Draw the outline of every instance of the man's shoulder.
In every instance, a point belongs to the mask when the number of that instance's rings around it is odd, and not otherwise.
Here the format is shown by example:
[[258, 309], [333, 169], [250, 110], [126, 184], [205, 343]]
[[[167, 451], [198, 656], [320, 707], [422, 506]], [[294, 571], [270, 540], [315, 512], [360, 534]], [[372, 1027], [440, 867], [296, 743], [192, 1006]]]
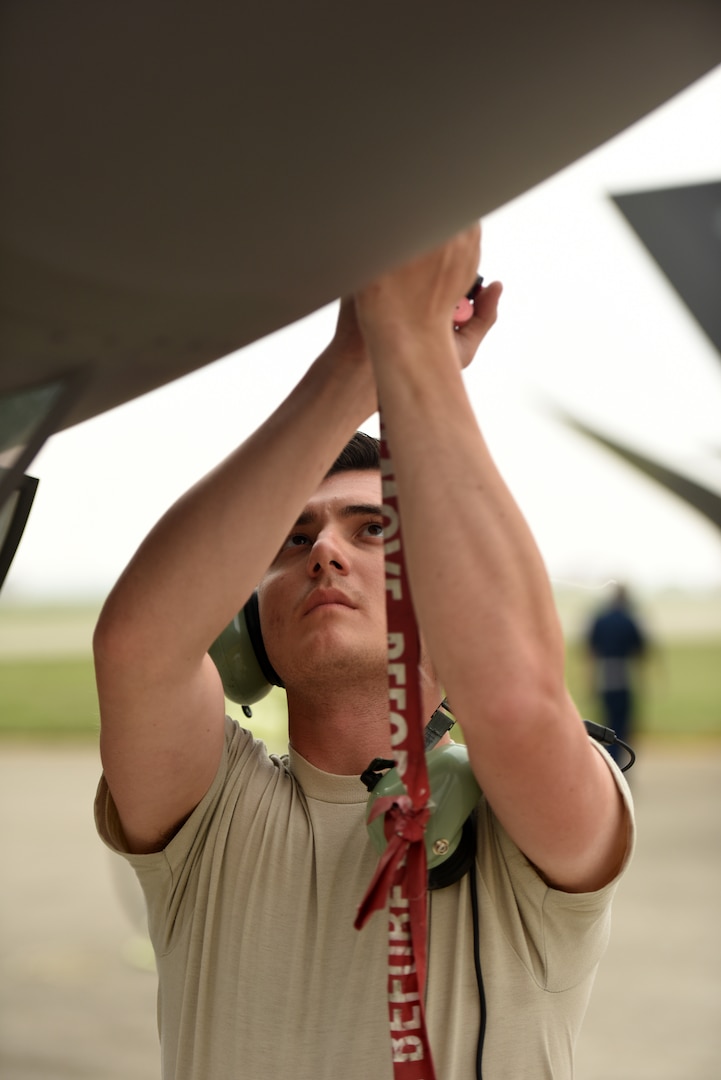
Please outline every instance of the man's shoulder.
[[292, 776], [287, 754], [281, 755], [269, 752], [266, 743], [232, 717], [225, 716], [225, 746], [227, 758], [227, 774], [231, 775], [239, 770], [249, 773], [281, 777], [291, 780]]

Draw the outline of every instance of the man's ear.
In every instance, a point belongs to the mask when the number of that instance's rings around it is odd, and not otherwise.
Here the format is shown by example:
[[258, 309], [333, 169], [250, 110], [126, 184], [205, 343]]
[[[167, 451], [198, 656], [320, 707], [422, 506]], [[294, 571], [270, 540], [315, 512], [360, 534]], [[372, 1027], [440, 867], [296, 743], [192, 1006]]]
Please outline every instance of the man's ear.
[[214, 641], [208, 651], [219, 672], [225, 695], [228, 699], [245, 706], [253, 704], [267, 695], [273, 686], [283, 685], [268, 658], [261, 633], [257, 592], [254, 592], [244, 607]]

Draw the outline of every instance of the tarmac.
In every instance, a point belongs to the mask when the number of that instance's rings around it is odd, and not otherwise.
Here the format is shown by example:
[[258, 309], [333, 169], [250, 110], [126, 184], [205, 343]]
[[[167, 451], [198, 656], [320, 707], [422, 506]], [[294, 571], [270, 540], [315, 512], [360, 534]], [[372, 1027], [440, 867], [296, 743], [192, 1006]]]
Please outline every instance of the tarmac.
[[[142, 903], [132, 873], [103, 847], [94, 830], [92, 805], [99, 772], [98, 750], [91, 746], [5, 745], [0, 745], [0, 858], [4, 877], [0, 897], [0, 1077], [14, 1080], [159, 1080], [159, 1056], [155, 1018], [156, 980], [145, 936]], [[721, 1076], [721, 745], [641, 745], [631, 779], [637, 805], [639, 838], [636, 857], [616, 896], [611, 943], [600, 970], [578, 1048], [576, 1080], [718, 1080]]]

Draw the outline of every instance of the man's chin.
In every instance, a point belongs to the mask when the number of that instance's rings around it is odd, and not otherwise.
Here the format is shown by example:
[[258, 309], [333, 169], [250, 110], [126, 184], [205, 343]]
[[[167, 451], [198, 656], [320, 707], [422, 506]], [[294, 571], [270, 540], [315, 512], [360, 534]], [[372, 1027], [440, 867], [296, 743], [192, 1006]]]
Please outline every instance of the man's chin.
[[338, 639], [338, 634], [333, 638], [318, 635], [309, 643], [302, 656], [298, 656], [286, 665], [287, 673], [286, 686], [290, 689], [291, 685], [320, 686], [327, 688], [335, 686], [347, 688], [360, 682], [368, 684], [376, 680], [387, 682], [387, 652], [377, 648], [359, 649], [357, 641], [351, 643]]

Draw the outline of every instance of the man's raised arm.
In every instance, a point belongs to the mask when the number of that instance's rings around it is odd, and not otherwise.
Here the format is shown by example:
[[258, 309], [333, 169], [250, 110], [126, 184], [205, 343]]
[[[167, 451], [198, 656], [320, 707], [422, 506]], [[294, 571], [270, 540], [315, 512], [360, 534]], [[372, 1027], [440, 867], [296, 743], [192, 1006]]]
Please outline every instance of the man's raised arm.
[[93, 638], [101, 720], [101, 754], [105, 776], [120, 816], [129, 849], [138, 852], [160, 849], [205, 794], [218, 767], [224, 739], [224, 698], [219, 678], [206, 650], [246, 601], [291, 528], [297, 514], [354, 431], [376, 408], [375, 386], [351, 302], [342, 306], [334, 339], [277, 411], [241, 446], [173, 505], [143, 542], [106, 601]]
[[512, 838], [550, 883], [570, 891], [592, 890], [608, 882], [620, 867], [626, 847], [626, 825], [621, 798], [606, 764], [592, 746], [565, 688], [563, 639], [546, 570], [529, 529], [489, 453], [465, 391], [462, 369], [495, 319], [500, 287], [496, 283], [480, 292], [472, 319], [459, 332], [452, 329], [451, 311], [473, 280], [480, 255], [480, 230], [473, 228], [431, 253], [383, 277], [355, 297], [359, 321], [370, 354], [396, 476], [405, 549], [416, 612], [440, 680], [463, 729], [474, 771], [495, 813]]

